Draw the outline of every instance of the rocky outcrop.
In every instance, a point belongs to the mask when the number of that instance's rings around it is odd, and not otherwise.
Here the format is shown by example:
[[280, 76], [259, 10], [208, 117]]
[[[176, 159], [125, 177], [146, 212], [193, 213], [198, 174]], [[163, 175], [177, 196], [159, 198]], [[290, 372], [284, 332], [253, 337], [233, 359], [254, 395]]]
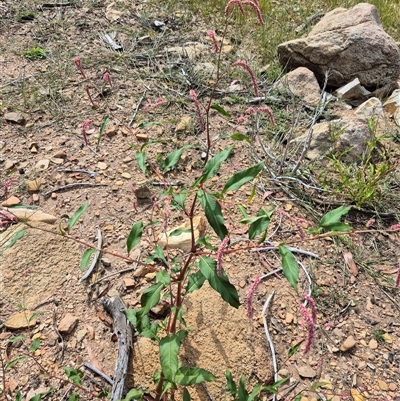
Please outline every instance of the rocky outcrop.
[[400, 75], [400, 53], [396, 42], [383, 30], [377, 10], [372, 4], [361, 3], [350, 9], [338, 8], [326, 14], [312, 30], [307, 37], [293, 40], [280, 44], [278, 48], [278, 54], [281, 65], [290, 70], [300, 67], [305, 67], [314, 72], [321, 85], [324, 81], [325, 75], [328, 71], [328, 86], [337, 87], [344, 85], [357, 78], [365, 88], [372, 90], [397, 80]]

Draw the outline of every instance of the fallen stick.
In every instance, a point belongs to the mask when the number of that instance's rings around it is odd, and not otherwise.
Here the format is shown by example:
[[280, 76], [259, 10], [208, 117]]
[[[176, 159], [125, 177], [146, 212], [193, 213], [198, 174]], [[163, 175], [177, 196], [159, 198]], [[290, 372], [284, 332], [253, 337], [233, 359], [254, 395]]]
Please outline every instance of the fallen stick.
[[101, 302], [104, 307], [113, 318], [113, 330], [118, 339], [118, 354], [116, 363], [111, 397], [110, 401], [116, 401], [121, 399], [124, 397], [125, 389], [125, 381], [128, 371], [128, 363], [132, 345], [132, 341], [133, 335], [132, 328], [124, 313], [126, 308], [119, 295], [111, 298], [102, 298]]
[[44, 193], [43, 196], [45, 197], [49, 196], [54, 192], [59, 192], [64, 190], [78, 187], [83, 186], [93, 187], [104, 186], [108, 186], [108, 184], [98, 184], [86, 182], [79, 182], [75, 183], [67, 184], [65, 185], [60, 187], [49, 191]]

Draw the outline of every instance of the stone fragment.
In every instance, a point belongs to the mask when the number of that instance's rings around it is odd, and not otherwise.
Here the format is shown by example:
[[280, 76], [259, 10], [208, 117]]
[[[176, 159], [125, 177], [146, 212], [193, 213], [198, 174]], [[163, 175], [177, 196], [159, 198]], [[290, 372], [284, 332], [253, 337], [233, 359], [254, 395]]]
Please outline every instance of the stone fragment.
[[127, 277], [123, 279], [124, 284], [127, 289], [130, 289], [135, 287], [136, 285], [136, 281], [134, 279]]
[[9, 112], [4, 115], [4, 118], [6, 121], [21, 125], [25, 124], [25, 118], [20, 113], [16, 112]]
[[84, 339], [87, 334], [87, 330], [85, 329], [81, 329], [80, 331], [79, 329], [76, 335], [76, 339], [79, 343], [80, 342]]
[[355, 110], [354, 114], [359, 117], [364, 117], [368, 119], [369, 118], [379, 116], [383, 114], [383, 110], [381, 101], [377, 98], [373, 97], [363, 103]]
[[20, 312], [13, 315], [4, 322], [5, 327], [11, 330], [25, 329], [26, 328], [35, 326], [37, 322], [37, 320], [35, 316], [35, 312], [27, 310]]
[[169, 303], [165, 301], [161, 301], [155, 306], [150, 310], [157, 316], [162, 316], [166, 314], [169, 310], [170, 309], [170, 305]]
[[36, 163], [35, 168], [36, 169], [40, 171], [44, 171], [48, 169], [50, 161], [49, 159], [42, 159]]
[[344, 86], [336, 90], [333, 94], [340, 99], [347, 100], [353, 100], [362, 98], [370, 94], [371, 93], [362, 86], [358, 78], [356, 78]]
[[175, 128], [175, 132], [179, 133], [180, 132], [184, 132], [188, 130], [190, 128], [191, 124], [191, 116], [182, 116], [181, 120], [180, 120]]
[[97, 167], [101, 170], [103, 170], [107, 169], [108, 165], [106, 163], [102, 162], [98, 162]]
[[69, 334], [73, 331], [75, 327], [78, 322], [78, 318], [69, 313], [67, 313], [60, 321], [58, 326], [58, 330], [63, 334]]
[[150, 272], [154, 271], [149, 266], [145, 265], [141, 265], [134, 271], [133, 276], [136, 277], [143, 277]]
[[66, 159], [67, 157], [67, 155], [65, 151], [64, 150], [60, 150], [56, 152], [53, 156], [53, 158], [60, 159]]
[[44, 180], [42, 179], [36, 179], [34, 180], [30, 180], [26, 181], [27, 189], [29, 193], [34, 193], [39, 191], [42, 184], [44, 184]]
[[4, 169], [7, 170], [11, 169], [15, 166], [16, 162], [12, 160], [8, 159], [6, 159], [4, 165]]
[[291, 324], [292, 323], [294, 319], [294, 315], [293, 314], [288, 312], [289, 313], [286, 313], [285, 321], [287, 324]]
[[370, 349], [374, 350], [378, 348], [378, 342], [374, 339], [372, 339], [370, 340], [368, 345]]
[[343, 352], [347, 351], [351, 349], [356, 345], [356, 341], [353, 336], [349, 336], [342, 344], [340, 348], [340, 351], [344, 351]]
[[131, 174], [127, 173], [128, 172], [123, 172], [121, 175], [122, 177], [126, 179], [130, 179], [131, 178]]
[[204, 62], [202, 63], [197, 63], [194, 67], [194, 73], [199, 75], [201, 77], [212, 77], [216, 72], [216, 68], [215, 64], [208, 62]]
[[317, 105], [319, 101], [321, 92], [320, 87], [316, 78], [313, 72], [308, 69], [304, 67], [300, 67], [290, 72], [278, 81], [275, 87], [277, 89], [286, 89], [295, 95], [300, 97], [306, 102], [313, 105]]
[[390, 115], [394, 115], [394, 114], [400, 107], [400, 89], [395, 89], [397, 90], [394, 90], [390, 97], [383, 103], [383, 107], [385, 111], [387, 111]]
[[387, 391], [389, 390], [389, 386], [388, 385], [385, 381], [378, 379], [378, 386], [380, 390]]
[[201, 43], [192, 42], [188, 42], [180, 46], [176, 46], [165, 49], [166, 53], [173, 53], [182, 57], [186, 57], [191, 61], [196, 61], [196, 59], [200, 57], [203, 53], [209, 50], [209, 46], [206, 45]]
[[306, 378], [314, 378], [317, 374], [317, 373], [314, 369], [307, 365], [302, 366], [296, 367], [298, 372], [301, 377]]
[[0, 205], [8, 207], [18, 205], [20, 203], [20, 199], [15, 196], [11, 196]]
[[135, 135], [137, 140], [140, 141], [147, 142], [148, 140], [148, 135], [144, 133], [138, 133]]
[[[192, 236], [190, 230], [190, 222], [189, 220], [184, 223], [176, 227], [165, 234], [161, 234], [158, 241], [158, 245], [163, 248], [167, 246], [171, 249], [181, 249], [186, 252], [190, 252], [192, 241]], [[196, 216], [193, 220], [193, 225], [194, 231], [195, 241], [200, 237], [204, 236], [206, 225], [206, 221], [204, 217], [200, 216]], [[173, 235], [176, 233], [181, 232], [179, 235]]]
[[55, 164], [60, 165], [64, 163], [64, 159], [60, 158], [52, 158], [51, 161], [52, 162]]
[[118, 127], [116, 125], [110, 124], [112, 125], [108, 125], [105, 131], [105, 135], [109, 138], [111, 138], [118, 134]]
[[40, 199], [40, 198], [39, 194], [36, 193], [32, 195], [32, 199], [34, 202], [38, 202]]
[[389, 385], [389, 389], [390, 391], [394, 391], [398, 388], [397, 387], [395, 383], [390, 383]]
[[300, 67], [305, 67], [314, 72], [320, 84], [324, 82], [327, 73], [329, 87], [338, 87], [345, 85], [357, 77], [363, 87], [374, 90], [379, 86], [383, 86], [398, 79], [400, 74], [400, 53], [395, 41], [383, 30], [376, 7], [366, 3], [361, 3], [349, 9], [337, 8], [326, 14], [314, 27], [306, 37], [293, 40], [278, 45], [278, 55], [281, 65], [290, 70]]
[[11, 209], [7, 208], [3, 208], [8, 211], [16, 217], [21, 221], [37, 222], [41, 222], [49, 224], [53, 224], [57, 221], [57, 217], [43, 212], [37, 209], [14, 208]]

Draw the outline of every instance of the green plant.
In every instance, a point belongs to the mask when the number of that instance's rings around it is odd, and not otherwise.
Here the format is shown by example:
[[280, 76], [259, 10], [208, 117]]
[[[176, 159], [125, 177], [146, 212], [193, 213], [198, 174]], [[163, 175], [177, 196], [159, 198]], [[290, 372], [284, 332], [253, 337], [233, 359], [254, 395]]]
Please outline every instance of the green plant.
[[43, 49], [39, 46], [37, 46], [35, 47], [27, 50], [23, 52], [24, 57], [25, 57], [31, 60], [36, 60], [45, 59], [48, 57], [49, 53], [49, 51]]
[[373, 338], [380, 344], [385, 342], [385, 336], [384, 338], [385, 332], [386, 331], [379, 329], [378, 329], [373, 332]]

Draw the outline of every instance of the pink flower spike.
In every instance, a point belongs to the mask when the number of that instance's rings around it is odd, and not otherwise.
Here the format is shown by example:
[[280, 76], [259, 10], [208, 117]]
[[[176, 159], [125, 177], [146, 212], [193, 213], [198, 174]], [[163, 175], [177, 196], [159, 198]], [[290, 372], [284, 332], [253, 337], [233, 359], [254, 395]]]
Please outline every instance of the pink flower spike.
[[398, 223], [396, 224], [391, 226], [390, 229], [396, 231], [394, 230], [399, 230], [400, 228], [400, 223]]
[[214, 47], [214, 49], [216, 53], [219, 53], [220, 49], [215, 35], [215, 31], [211, 30], [208, 30], [207, 33], [208, 36], [212, 39]]
[[304, 354], [308, 353], [311, 347], [314, 338], [315, 330], [315, 323], [311, 316], [304, 305], [300, 303], [300, 310], [302, 315], [304, 319], [307, 324], [307, 337], [305, 343]]
[[241, 115], [243, 116], [240, 116], [237, 120], [237, 124], [240, 125], [244, 123], [245, 123], [246, 119], [245, 116]]
[[276, 125], [272, 110], [267, 106], [262, 106], [264, 107], [259, 107], [257, 108], [257, 112], [260, 112], [267, 113], [270, 119], [272, 125], [274, 126]]
[[10, 178], [5, 181], [3, 185], [3, 192], [4, 198], [6, 198], [7, 199], [9, 195], [10, 189], [11, 184], [16, 182], [19, 180], [16, 178]]
[[111, 76], [109, 72], [107, 71], [105, 71], [102, 78], [104, 82], [109, 84], [109, 85], [111, 89], [113, 85], [112, 84]]
[[217, 253], [217, 263], [216, 268], [218, 276], [221, 276], [222, 274], [222, 264], [223, 252], [227, 245], [229, 241], [229, 237], [227, 236], [226, 236], [221, 243]]
[[89, 130], [88, 130], [90, 123], [91, 125], [92, 120], [85, 120], [82, 125], [82, 126], [81, 130], [85, 145], [86, 146], [88, 146], [88, 142], [87, 135]]
[[252, 107], [250, 107], [245, 110], [245, 114], [251, 115], [256, 113], [256, 110]]
[[242, 1], [242, 2], [243, 5], [247, 5], [251, 7], [255, 10], [257, 16], [258, 22], [259, 20], [260, 25], [264, 26], [264, 22], [262, 17], [261, 12], [259, 5], [257, 1], [247, 0], [249, 1]]
[[79, 56], [77, 56], [73, 58], [73, 60], [76, 66], [82, 75], [85, 80], [86, 78], [86, 76], [84, 72], [83, 68], [81, 64], [81, 61]]
[[225, 8], [225, 14], [228, 14], [230, 8], [235, 4], [237, 5], [242, 15], [245, 15], [245, 11], [243, 7], [242, 2], [241, 0], [229, 0]]
[[373, 218], [371, 218], [366, 224], [366, 228], [368, 228], [375, 224], [376, 220]]
[[255, 75], [250, 66], [243, 61], [237, 61], [232, 64], [234, 66], [239, 66], [245, 69], [249, 74], [251, 78], [253, 85], [254, 93], [256, 97], [259, 97], [259, 94], [256, 79]]
[[254, 279], [252, 284], [249, 289], [246, 295], [246, 302], [247, 316], [249, 319], [252, 318], [253, 314], [252, 307], [252, 299], [255, 292], [261, 281], [261, 279], [260, 275], [256, 275]]
[[196, 92], [194, 90], [190, 90], [190, 96], [193, 101], [195, 104], [197, 114], [200, 126], [200, 129], [202, 133], [205, 129], [205, 126], [203, 117], [201, 111], [200, 104], [198, 100]]

